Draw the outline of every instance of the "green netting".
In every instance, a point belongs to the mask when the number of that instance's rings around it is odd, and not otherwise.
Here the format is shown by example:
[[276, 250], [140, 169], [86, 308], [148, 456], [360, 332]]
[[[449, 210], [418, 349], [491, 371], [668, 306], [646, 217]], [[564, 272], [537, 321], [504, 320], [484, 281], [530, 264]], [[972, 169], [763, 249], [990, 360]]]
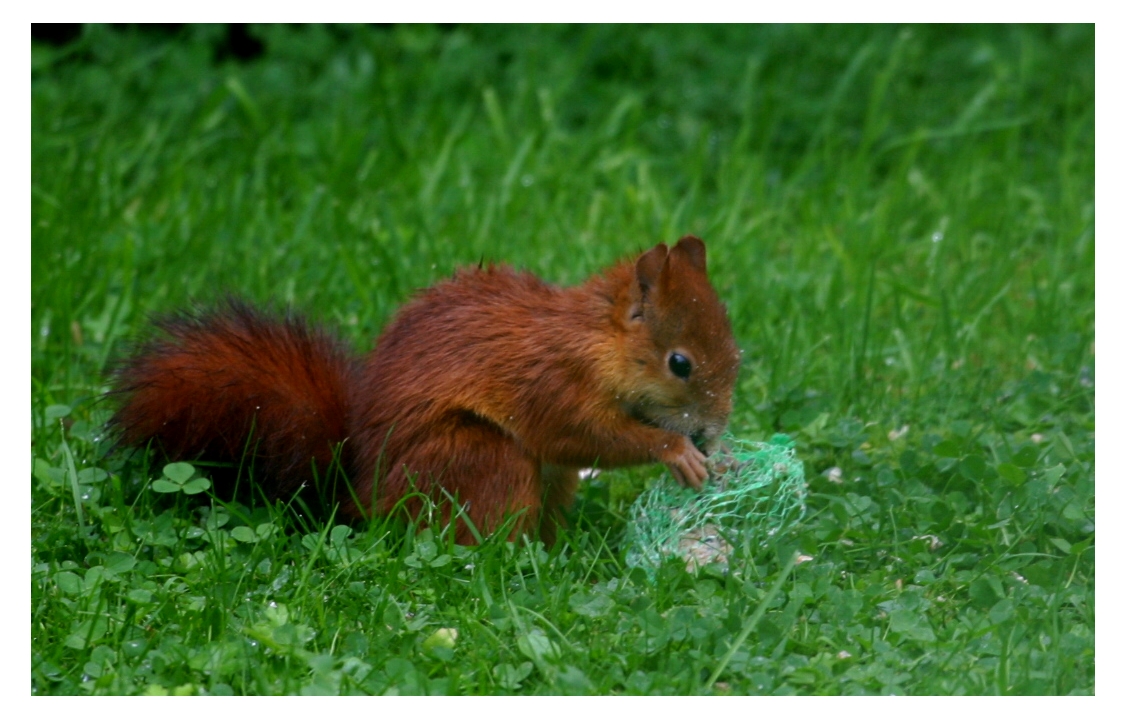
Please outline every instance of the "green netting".
[[625, 541], [627, 547], [626, 562], [629, 567], [642, 567], [652, 579], [663, 560], [671, 556], [681, 557], [691, 572], [708, 563], [726, 563], [733, 549], [744, 543], [762, 543], [801, 517], [805, 511], [806, 488], [802, 463], [795, 457], [792, 439], [779, 433], [766, 443], [741, 440], [728, 436], [723, 439], [724, 448], [708, 459], [710, 478], [701, 492], [682, 487], [669, 474], [640, 495], [632, 506]]

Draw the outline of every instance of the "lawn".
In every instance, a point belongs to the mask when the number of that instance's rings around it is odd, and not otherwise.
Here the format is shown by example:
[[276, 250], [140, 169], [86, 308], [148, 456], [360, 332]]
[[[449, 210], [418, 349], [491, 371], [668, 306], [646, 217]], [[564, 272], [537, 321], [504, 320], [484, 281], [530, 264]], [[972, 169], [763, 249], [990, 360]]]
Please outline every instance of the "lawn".
[[[252, 27], [241, 43], [222, 26], [146, 29], [87, 26], [71, 43], [32, 45], [31, 693], [36, 694], [710, 694], [1094, 694], [1094, 26]], [[707, 241], [709, 269], [744, 353], [729, 430], [748, 441], [789, 434], [808, 481], [807, 513], [786, 531], [739, 549], [728, 568], [668, 562], [653, 579], [623, 563], [630, 503], [662, 474], [661, 466], [602, 473], [583, 484], [572, 526], [554, 547], [493, 537], [476, 547], [456, 546], [447, 534], [382, 520], [349, 526], [290, 507], [177, 489], [152, 453], [121, 451], [105, 433], [107, 370], [158, 314], [236, 294], [276, 308], [293, 308], [332, 328], [363, 352], [410, 293], [481, 259], [508, 263], [568, 285], [631, 253], [691, 232]]]

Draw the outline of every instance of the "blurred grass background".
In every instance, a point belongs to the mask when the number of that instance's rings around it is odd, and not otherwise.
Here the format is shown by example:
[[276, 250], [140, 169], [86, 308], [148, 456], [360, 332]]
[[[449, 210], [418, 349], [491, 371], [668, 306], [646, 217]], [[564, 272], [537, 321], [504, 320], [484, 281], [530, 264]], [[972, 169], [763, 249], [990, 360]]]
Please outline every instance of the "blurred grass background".
[[[918, 572], [952, 583], [931, 593], [960, 597], [951, 605], [903, 609], [950, 632], [899, 632], [917, 646], [905, 679], [841, 678], [847, 662], [805, 683], [788, 681], [781, 656], [820, 657], [780, 620], [771, 681], [751, 680], [754, 653], [734, 664], [728, 684], [737, 691], [1093, 692], [1093, 596], [1094, 262], [1094, 26], [280, 26], [83, 27], [66, 43], [35, 42], [32, 51], [32, 453], [44, 465], [33, 482], [33, 542], [42, 624], [68, 627], [65, 602], [52, 603], [52, 576], [105, 562], [73, 537], [82, 501], [60, 487], [66, 454], [128, 478], [99, 445], [105, 367], [159, 313], [235, 292], [270, 305], [296, 308], [338, 329], [359, 351], [368, 349], [391, 314], [415, 290], [483, 258], [527, 268], [554, 282], [573, 283], [629, 253], [693, 232], [708, 242], [709, 268], [745, 353], [731, 430], [753, 440], [781, 430], [795, 436], [810, 479], [812, 516], [792, 541], [823, 561], [825, 576], [856, 572], [891, 594], [864, 595], [865, 620], [878, 627], [904, 584], [926, 587]], [[932, 640], [969, 652], [955, 626], [992, 598], [1020, 605], [1024, 567], [1039, 563], [1039, 585], [1054, 598], [998, 625], [1054, 623], [1047, 635], [1026, 629], [1026, 666], [1018, 681], [988, 662], [988, 679], [926, 675]], [[592, 531], [614, 552], [624, 506], [655, 471], [613, 473], [584, 490]], [[570, 686], [539, 666], [531, 679], [443, 685], [447, 691], [561, 691]], [[60, 673], [32, 680], [38, 691], [95, 689], [63, 671], [65, 652], [89, 653], [95, 641], [42, 654]], [[882, 557], [926, 533], [946, 544], [890, 569]], [[239, 691], [296, 691], [293, 677], [239, 685]], [[118, 505], [161, 512], [123, 480]], [[789, 617], [830, 614], [816, 592]], [[701, 679], [664, 677], [669, 691], [701, 691]], [[995, 570], [994, 582], [957, 574], [982, 561]], [[595, 680], [609, 670], [596, 663], [569, 665]], [[639, 691], [611, 678], [589, 691]], [[32, 628], [36, 652], [55, 630]], [[126, 621], [106, 635], [125, 642], [131, 631]], [[1073, 630], [1077, 638], [1065, 653], [1058, 643]], [[206, 686], [196, 675], [169, 682]], [[1073, 613], [1060, 625], [1059, 602]]]
[[[363, 348], [408, 293], [482, 257], [524, 266], [561, 282], [574, 282], [629, 252], [693, 231], [709, 241], [715, 278], [733, 313], [760, 392], [793, 385], [836, 396], [835, 409], [876, 406], [961, 361], [1002, 374], [1017, 372], [1029, 361], [1076, 364], [1093, 334], [1093, 168], [1092, 37], [1082, 28], [553, 28], [530, 33], [501, 28], [268, 28], [258, 29], [268, 56], [241, 64], [213, 64], [222, 27], [185, 28], [178, 43], [144, 33], [91, 29], [75, 46], [36, 55], [33, 100], [33, 304], [36, 376], [70, 394], [77, 359], [88, 376], [99, 371], [122, 326], [135, 330], [147, 310], [209, 300], [225, 289], [304, 308], [345, 324]], [[101, 351], [73, 347], [71, 326], [97, 316], [110, 324], [92, 336]]]

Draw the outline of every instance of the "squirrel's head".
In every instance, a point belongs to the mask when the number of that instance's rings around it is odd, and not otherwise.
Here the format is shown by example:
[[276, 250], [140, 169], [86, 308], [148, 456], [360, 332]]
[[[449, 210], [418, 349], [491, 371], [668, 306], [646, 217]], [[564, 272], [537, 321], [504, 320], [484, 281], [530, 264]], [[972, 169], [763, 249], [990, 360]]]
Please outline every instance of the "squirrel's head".
[[723, 431], [732, 409], [732, 394], [741, 358], [726, 310], [707, 278], [705, 244], [695, 236], [684, 236], [670, 250], [663, 242], [640, 256], [634, 263], [627, 317], [620, 318], [626, 328], [625, 389], [620, 394], [629, 412], [640, 421], [688, 436], [700, 448], [707, 451]]

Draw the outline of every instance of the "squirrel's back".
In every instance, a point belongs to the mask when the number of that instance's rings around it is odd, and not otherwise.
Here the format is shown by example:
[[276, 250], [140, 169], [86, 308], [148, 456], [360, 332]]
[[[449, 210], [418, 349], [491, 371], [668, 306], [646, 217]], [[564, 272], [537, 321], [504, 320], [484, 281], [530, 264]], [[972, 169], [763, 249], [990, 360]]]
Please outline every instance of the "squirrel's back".
[[[460, 270], [452, 277], [420, 292], [386, 327], [361, 371], [351, 423], [358, 495], [365, 498], [374, 490], [373, 483], [383, 483], [388, 503], [410, 489], [405, 482], [426, 483], [427, 475], [449, 477], [457, 470], [488, 476], [476, 449], [490, 442], [483, 435], [520, 443], [523, 452], [535, 452], [525, 441], [561, 431], [559, 416], [582, 416], [596, 385], [597, 349], [606, 325], [607, 302], [592, 303], [580, 287], [560, 288], [527, 273], [501, 265]], [[441, 447], [441, 452], [418, 452], [437, 437], [471, 434], [476, 440]], [[412, 456], [413, 464], [406, 476], [395, 466], [403, 456]]]

